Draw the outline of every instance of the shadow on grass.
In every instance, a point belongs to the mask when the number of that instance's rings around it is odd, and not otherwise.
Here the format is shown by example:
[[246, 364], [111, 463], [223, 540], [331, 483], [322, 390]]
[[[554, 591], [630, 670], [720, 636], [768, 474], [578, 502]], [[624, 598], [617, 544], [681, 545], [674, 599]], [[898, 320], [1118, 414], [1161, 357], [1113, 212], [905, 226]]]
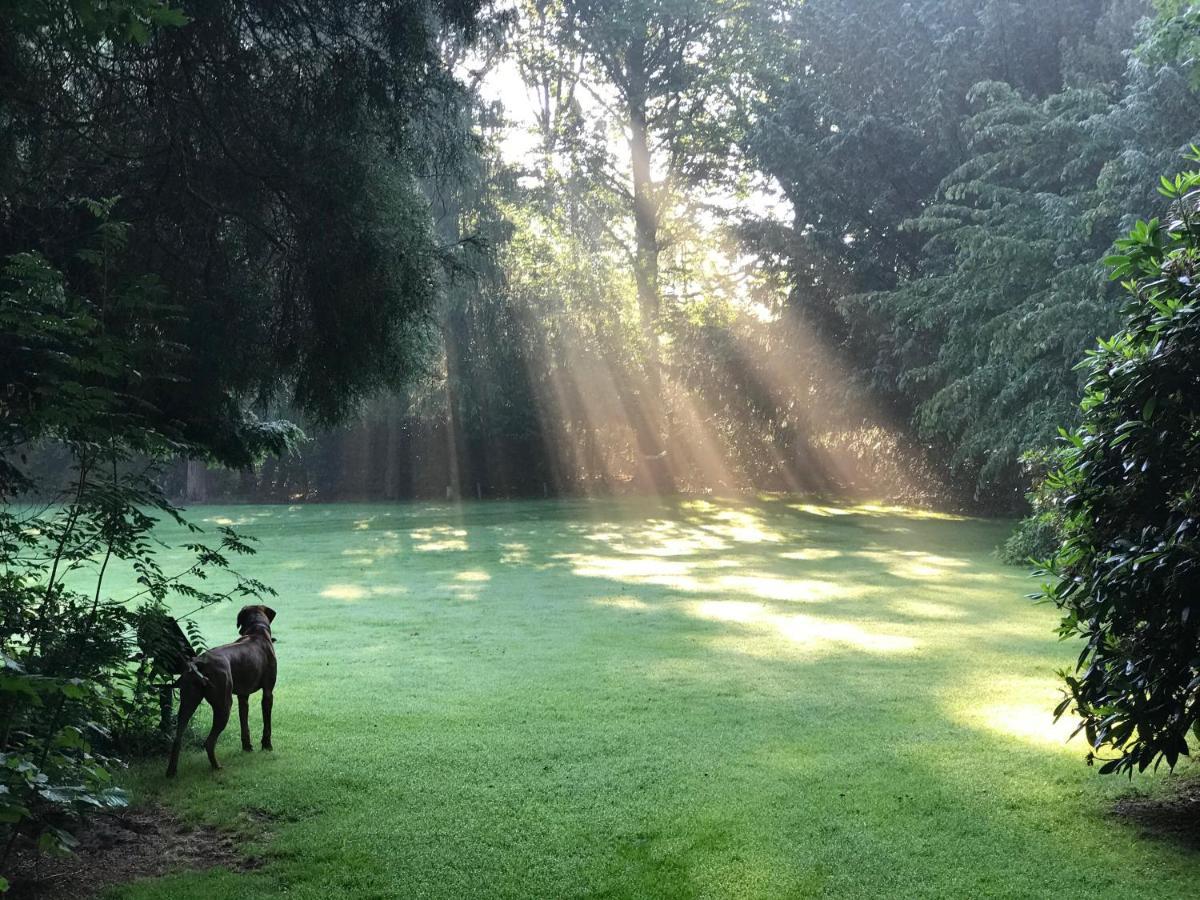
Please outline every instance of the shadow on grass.
[[1195, 852], [1200, 852], [1200, 775], [1193, 774], [1189, 777], [1175, 780], [1170, 786], [1147, 794], [1137, 794], [1121, 798], [1113, 807], [1113, 815], [1117, 821], [1134, 826], [1143, 835], [1175, 843]]
[[1082, 744], [1063, 745], [1070, 726], [1053, 725], [1057, 669], [1073, 656], [1053, 640], [1053, 613], [1024, 599], [1033, 586], [1020, 570], [1003, 568], [991, 554], [1008, 525], [870, 507], [841, 509], [784, 501], [622, 501], [318, 508], [262, 521], [263, 568], [286, 571], [292, 589], [282, 653], [289, 672], [320, 672], [291, 682], [310, 706], [289, 708], [314, 731], [315, 756], [292, 751], [285, 778], [257, 766], [237, 777], [267, 783], [282, 804], [335, 788], [320, 819], [280, 829], [294, 854], [333, 824], [356, 856], [390, 822], [379, 842], [404, 857], [363, 857], [361, 878], [410, 893], [469, 894], [475, 870], [500, 878], [515, 858], [525, 873], [507, 882], [513, 893], [603, 896], [997, 896], [1084, 896], [1083, 887], [1146, 897], [1145, 866], [1165, 867], [1152, 886], [1183, 884], [1184, 864], [1167, 852], [1137, 848], [1135, 830], [1105, 828], [1114, 786], [1082, 767]]

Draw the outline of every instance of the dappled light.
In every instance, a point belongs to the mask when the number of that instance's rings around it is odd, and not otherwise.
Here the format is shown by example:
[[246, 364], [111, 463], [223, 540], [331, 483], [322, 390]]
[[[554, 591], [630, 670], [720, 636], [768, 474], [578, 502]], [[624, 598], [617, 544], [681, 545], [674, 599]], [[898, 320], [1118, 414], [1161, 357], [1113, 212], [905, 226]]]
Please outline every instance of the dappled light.
[[415, 530], [410, 533], [414, 549], [420, 552], [464, 551], [468, 549], [467, 542], [463, 539], [468, 535], [464, 529], [447, 526], [432, 526], [427, 528]]
[[809, 514], [827, 517], [834, 516], [867, 516], [890, 517], [908, 520], [967, 521], [966, 516], [932, 509], [901, 507], [887, 504], [869, 503], [851, 504], [840, 506], [807, 502], [790, 502], [784, 501], [784, 505], [791, 509]]
[[369, 596], [369, 590], [359, 585], [347, 584], [332, 584], [320, 591], [320, 595], [327, 598], [348, 601], [353, 601], [362, 599]]
[[570, 564], [572, 573], [580, 576], [615, 580], [636, 584], [651, 584], [683, 591], [702, 589], [702, 584], [692, 573], [696, 567], [696, 563], [680, 562], [658, 558], [614, 557], [599, 555], [559, 554], [554, 558]]
[[740, 651], [769, 656], [774, 652], [785, 652], [778, 649], [772, 650], [764, 646], [764, 641], [776, 636], [806, 652], [818, 652], [825, 648], [873, 653], [892, 653], [913, 650], [918, 644], [913, 638], [876, 632], [850, 622], [828, 620], [801, 614], [778, 614], [760, 604], [743, 601], [714, 601], [697, 602], [689, 607], [689, 612], [699, 618], [750, 626], [760, 635], [758, 640], [743, 638], [722, 638], [719, 646], [735, 646]]
[[1062, 692], [1044, 679], [1018, 678], [1003, 674], [999, 674], [987, 683], [978, 685], [982, 702], [955, 706], [952, 711], [957, 719], [967, 725], [1036, 747], [1061, 750], [1078, 756], [1086, 752], [1086, 741], [1074, 734], [1078, 723], [1069, 715], [1055, 721], [1053, 709], [1062, 698]]
[[521, 565], [529, 560], [530, 550], [529, 546], [524, 543], [512, 542], [501, 543], [501, 552], [499, 558], [499, 562], [503, 565]]
[[410, 591], [407, 587], [397, 584], [380, 585], [349, 583], [335, 583], [327, 586], [320, 591], [321, 597], [349, 602], [362, 600], [372, 597], [396, 597], [404, 595]]
[[832, 549], [811, 548], [801, 550], [780, 552], [778, 555], [779, 559], [794, 561], [818, 561], [834, 559], [841, 555], [841, 551]]
[[[1200, 765], [1194, 574], [1200, 571], [1200, 0], [188, 0], [8, 0], [0, 19], [0, 894], [169, 900], [277, 897], [905, 898], [909, 897], [1194, 897], [1196, 858], [1105, 816], [1130, 774], [1151, 798]], [[195, 754], [198, 706], [212, 729]]]
[[782, 577], [773, 575], [721, 575], [714, 580], [713, 589], [773, 600], [792, 602], [816, 603], [848, 595], [847, 589], [832, 581]]
[[[1045, 837], [1069, 819], [1073, 843], [1102, 851], [1114, 837], [1095, 828], [1096, 791], [1080, 739], [1065, 741], [1073, 722], [1053, 723], [1057, 667], [1069, 662], [1053, 634], [1051, 613], [1025, 599], [1025, 574], [1001, 567], [992, 552], [1006, 525], [965, 518], [943, 519], [901, 509], [804, 505], [769, 497], [757, 501], [628, 499], [405, 505], [307, 507], [285, 521], [256, 520], [255, 534], [278, 548], [260, 562], [279, 589], [278, 649], [288, 673], [276, 766], [247, 767], [246, 780], [222, 784], [242, 804], [261, 783], [302, 803], [325, 797], [329, 757], [339, 759], [338, 792], [354, 797], [353, 819], [390, 846], [425, 840], [438, 860], [453, 857], [424, 832], [467, 827], [482, 840], [513, 821], [566, 823], [562, 857], [566, 859], [601, 808], [638, 823], [621, 845], [665, 847], [673, 823], [707, 818], [730, 824], [771, 872], [794, 862], [798, 821], [807, 847], [822, 860], [842, 860], [848, 833], [876, 846], [921, 835], [882, 862], [864, 850], [856, 863], [886, 880], [902, 870], [913, 884], [926, 877], [929, 840], [954, 838], [973, 859], [990, 860], [998, 843], [1014, 841], [1038, 862], [1035, 886], [1057, 851]], [[336, 837], [348, 827], [336, 803], [313, 814], [314, 826]], [[202, 612], [205, 634], [230, 632], [228, 607]], [[287, 823], [280, 831], [310, 841], [306, 826]], [[752, 876], [759, 864], [734, 864], [738, 878]], [[1031, 778], [1047, 808], [1027, 798]], [[994, 878], [1011, 876], [998, 862]]]
[[968, 720], [1005, 736], [1017, 738], [1044, 746], [1057, 747], [1076, 755], [1080, 753], [1081, 742], [1068, 746], [1076, 725], [1070, 718], [1055, 721], [1042, 691], [1032, 702], [1000, 704], [982, 708], [980, 717]]
[[491, 580], [491, 576], [487, 572], [480, 570], [467, 570], [457, 573], [454, 577], [456, 581], [465, 582], [486, 582]]
[[[976, 638], [991, 646], [1028, 641], [1037, 634], [1024, 626], [981, 619], [977, 603], [991, 585], [1007, 577], [951, 550], [946, 538], [971, 521], [876, 505], [842, 507], [782, 501], [769, 496], [756, 503], [694, 499], [667, 506], [647, 501], [636, 515], [607, 504], [578, 507], [586, 519], [567, 518], [557, 536], [546, 544], [543, 527], [497, 513], [494, 524], [481, 526], [457, 513], [461, 524], [445, 524], [446, 507], [407, 508], [399, 518], [389, 509], [349, 521], [354, 541], [335, 550], [353, 577], [331, 580], [318, 591], [323, 598], [353, 605], [423, 597], [482, 603], [522, 572], [541, 572], [548, 578], [569, 577], [562, 592], [617, 615], [630, 613], [668, 615], [706, 626], [701, 641], [715, 652], [730, 652], [766, 661], [846, 654], [922, 656], [964, 648]], [[424, 587], [399, 578], [418, 557], [450, 554], [462, 564], [436, 569]], [[1013, 735], [1042, 733], [1021, 721], [1015, 705], [995, 722], [1006, 722]], [[928, 630], [953, 623], [956, 632], [931, 638]], [[380, 519], [390, 522], [387, 528], [361, 528]], [[942, 535], [931, 545], [927, 535]]]

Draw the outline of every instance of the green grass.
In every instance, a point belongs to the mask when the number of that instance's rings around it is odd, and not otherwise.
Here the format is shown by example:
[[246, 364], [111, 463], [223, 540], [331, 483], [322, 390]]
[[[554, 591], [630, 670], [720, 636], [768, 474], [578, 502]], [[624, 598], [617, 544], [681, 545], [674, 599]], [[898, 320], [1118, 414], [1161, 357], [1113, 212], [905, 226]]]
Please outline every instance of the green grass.
[[[751, 505], [621, 502], [201, 508], [195, 518], [234, 523], [263, 541], [250, 571], [278, 587], [280, 681], [275, 704], [275, 754], [240, 752], [235, 724], [220, 741], [225, 770], [211, 774], [199, 747], [186, 748], [177, 782], [164, 781], [159, 760], [132, 773], [135, 795], [252, 836], [246, 850], [266, 860], [257, 871], [184, 874], [134, 885], [119, 895], [138, 898], [371, 897], [1195, 897], [1197, 856], [1170, 842], [1145, 837], [1109, 812], [1128, 782], [1099, 778], [1048, 715], [1058, 695], [1053, 671], [1074, 655], [1053, 637], [1054, 612], [1024, 599], [1034, 585], [992, 555], [1007, 526], [874, 508], [828, 509], [774, 500]], [[233, 605], [199, 618], [212, 644], [233, 638]], [[1164, 780], [1146, 778], [1131, 789], [1160, 791]]]

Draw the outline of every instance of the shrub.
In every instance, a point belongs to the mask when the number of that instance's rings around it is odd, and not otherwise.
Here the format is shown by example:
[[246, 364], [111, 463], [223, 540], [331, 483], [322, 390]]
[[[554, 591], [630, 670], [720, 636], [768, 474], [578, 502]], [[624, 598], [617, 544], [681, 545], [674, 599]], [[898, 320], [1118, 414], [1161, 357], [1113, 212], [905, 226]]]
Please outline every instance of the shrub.
[[[122, 748], [154, 746], [145, 738], [163, 724], [162, 698], [173, 664], [147, 636], [150, 623], [167, 621], [166, 603], [172, 596], [199, 607], [233, 596], [255, 598], [269, 592], [265, 586], [229, 570], [230, 558], [253, 551], [235, 532], [222, 528], [213, 542], [194, 536], [185, 545], [193, 560], [182, 572], [164, 572], [156, 560], [160, 544], [150, 535], [160, 519], [169, 518], [198, 535], [159, 490], [156, 461], [202, 454], [204, 449], [174, 432], [172, 421], [139, 398], [153, 380], [168, 380], [181, 348], [144, 323], [161, 307], [161, 295], [153, 279], [108, 280], [109, 260], [124, 247], [125, 227], [108, 219], [109, 204], [89, 205], [100, 219], [96, 245], [82, 252], [75, 284], [37, 254], [19, 254], [0, 263], [0, 370], [7, 387], [0, 404], [0, 728], [0, 867], [22, 835], [50, 853], [70, 849], [72, 823], [86, 811], [123, 805], [126, 799], [113, 780]], [[26, 463], [26, 448], [53, 439], [72, 461], [67, 485], [39, 484]], [[107, 577], [117, 565], [134, 572], [138, 586], [131, 596], [114, 595]]]
[[1062, 535], [1061, 510], [1057, 507], [1056, 496], [1046, 488], [1046, 475], [1059, 464], [1058, 454], [1053, 451], [1040, 450], [1028, 452], [1022, 455], [1020, 462], [1026, 476], [1035, 486], [1025, 495], [1033, 512], [1020, 522], [998, 550], [998, 555], [1003, 563], [1010, 565], [1028, 566], [1053, 555], [1059, 546]]
[[1024, 566], [1035, 560], [1045, 559], [1057, 549], [1060, 539], [1060, 526], [1056, 516], [1048, 512], [1032, 514], [1019, 522], [1013, 532], [1000, 547], [998, 552], [1000, 560], [1009, 565]]
[[[1162, 180], [1161, 192], [1171, 201], [1167, 219], [1139, 222], [1107, 262], [1130, 295], [1124, 330], [1099, 345], [1082, 364], [1087, 374], [1080, 429], [1062, 433], [1065, 449], [1060, 467], [1048, 476], [1045, 488], [1055, 496], [1064, 527], [1062, 544], [1044, 568], [1050, 577], [1043, 594], [1063, 611], [1060, 635], [1085, 641], [1074, 672], [1063, 672], [1068, 692], [1056, 714], [1075, 710], [1094, 754], [1116, 752], [1102, 763], [1102, 773], [1141, 771], [1164, 760], [1171, 768], [1188, 750], [1188, 736], [1200, 717], [1200, 457], [1200, 171]], [[1188, 159], [1200, 163], [1200, 151], [1193, 147]]]

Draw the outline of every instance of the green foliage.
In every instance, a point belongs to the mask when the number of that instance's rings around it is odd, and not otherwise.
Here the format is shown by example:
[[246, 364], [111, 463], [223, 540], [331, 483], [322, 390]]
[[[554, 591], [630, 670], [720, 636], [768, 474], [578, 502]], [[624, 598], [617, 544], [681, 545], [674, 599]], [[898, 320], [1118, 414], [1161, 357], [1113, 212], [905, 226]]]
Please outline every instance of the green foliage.
[[[162, 314], [162, 293], [156, 279], [108, 279], [125, 251], [128, 227], [107, 218], [112, 203], [87, 204], [98, 217], [95, 239], [78, 254], [77, 282], [94, 284], [96, 292], [84, 295], [71, 288], [65, 275], [38, 254], [17, 254], [8, 260], [0, 280], [0, 365], [10, 386], [0, 414], [0, 663], [0, 815], [7, 856], [21, 836], [48, 853], [69, 851], [71, 822], [85, 812], [124, 804], [124, 794], [112, 783], [120, 752], [155, 747], [154, 735], [170, 723], [161, 705], [181, 667], [150, 641], [136, 647], [149, 622], [166, 620], [166, 602], [178, 597], [200, 608], [231, 597], [256, 598], [271, 592], [265, 585], [230, 569], [230, 559], [254, 551], [237, 533], [223, 528], [214, 544], [197, 537], [183, 545], [193, 562], [181, 572], [164, 572], [156, 559], [162, 544], [150, 534], [161, 518], [186, 523], [160, 490], [156, 461], [168, 456], [204, 454], [146, 399], [157, 380], [172, 382], [187, 351], [149, 324]], [[53, 440], [72, 460], [70, 480], [62, 485], [38, 483], [23, 463], [36, 442]], [[139, 588], [125, 596], [112, 596], [105, 579], [116, 566], [132, 573]], [[263, 448], [286, 447], [290, 430], [264, 424]]]
[[[170, 718], [170, 683], [199, 642], [194, 627], [183, 633], [166, 611], [169, 600], [200, 608], [230, 598], [257, 599], [270, 589], [233, 571], [230, 560], [253, 549], [232, 530], [183, 544], [192, 561], [181, 571], [163, 572], [152, 530], [163, 517], [187, 525], [162, 491], [161, 462], [181, 457], [244, 466], [295, 447], [298, 428], [254, 414], [281, 398], [318, 421], [335, 421], [383, 384], [404, 384], [427, 364], [443, 260], [417, 178], [431, 171], [452, 171], [471, 144], [442, 48], [472, 30], [478, 5], [472, 1], [368, 3], [185, 3], [180, 10], [156, 0], [6, 2], [0, 40], [4, 74], [0, 85], [0, 310], [0, 607], [0, 787], [7, 858], [19, 838], [34, 839], [43, 850], [67, 850], [75, 816], [125, 802], [111, 781], [118, 754], [155, 749]], [[68, 464], [65, 483], [39, 478], [29, 455], [50, 443]], [[133, 572], [139, 588], [124, 595], [110, 593], [111, 567]]]
[[169, 0], [54, 0], [5, 0], [1, 7], [11, 29], [29, 35], [37, 34], [58, 46], [80, 48], [106, 41], [116, 44], [144, 45], [158, 27], [187, 25], [188, 18], [180, 9], [171, 7]]
[[1046, 4], [812, 0], [787, 21], [783, 52], [759, 71], [765, 96], [748, 144], [758, 163], [778, 180], [796, 212], [787, 228], [756, 222], [746, 233], [765, 256], [782, 259], [793, 285], [793, 301], [896, 416], [907, 418], [945, 466], [972, 487], [976, 499], [1007, 507], [1018, 502], [1026, 482], [1018, 460], [1026, 450], [1051, 444], [1054, 422], [1069, 422], [1080, 383], [1072, 365], [1082, 348], [1116, 327], [1120, 301], [1097, 265], [1132, 210], [1145, 207], [1149, 185], [1196, 135], [1193, 39], [1200, 33], [1195, 4], [1162, 3], [1157, 18], [1144, 19], [1150, 5], [1130, 0]]
[[474, 26], [475, 0], [360, 2], [187, 2], [175, 9], [149, 0], [117, 2], [17, 2], [16, 27], [0, 30], [5, 73], [0, 88], [0, 258], [26, 253], [42, 257], [75, 292], [91, 289], [74, 254], [93, 224], [76, 197], [113, 197], [121, 218], [137, 225], [139, 236], [101, 277], [112, 283], [152, 280], [160, 305], [143, 307], [139, 327], [188, 350], [173, 357], [173, 378], [145, 384], [139, 400], [153, 404], [183, 437], [218, 462], [241, 468], [277, 447], [262, 444], [273, 435], [248, 412], [286, 405], [322, 424], [344, 418], [381, 387], [404, 385], [428, 369], [435, 343], [432, 313], [439, 295], [442, 259], [419, 178], [452, 171], [471, 150], [472, 138], [459, 114], [465, 94], [450, 72], [444, 51]]
[[1159, 16], [1144, 46], [1140, 48], [1139, 55], [1146, 64], [1154, 66], [1181, 64], [1185, 67], [1193, 88], [1200, 91], [1200, 5], [1194, 0], [1153, 0]]
[[1116, 149], [1090, 137], [1090, 120], [1107, 112], [1107, 101], [1099, 91], [1068, 91], [1031, 103], [1005, 83], [987, 82], [974, 86], [967, 98], [979, 110], [960, 126], [967, 138], [968, 159], [942, 179], [939, 200], [903, 226], [925, 239], [921, 268], [894, 289], [861, 300], [875, 318], [888, 318], [902, 337], [894, 349], [899, 385], [917, 403], [914, 420], [921, 436], [950, 444], [949, 465], [973, 468], [981, 485], [1018, 483], [1017, 459], [1027, 447], [1049, 445], [1063, 396], [1076, 387], [1070, 368], [1079, 348], [1115, 325], [1115, 304], [1104, 290], [1094, 260], [1102, 254], [1114, 224], [1099, 217], [1092, 194], [1098, 173]]
[[1000, 560], [1010, 565], [1025, 566], [1036, 560], [1044, 559], [1055, 552], [1061, 539], [1060, 524], [1052, 513], [1040, 512], [1027, 517], [1020, 522], [1014, 531], [999, 548]]
[[1037, 450], [1024, 453], [1020, 460], [1024, 480], [1034, 485], [1026, 497], [1032, 512], [1021, 520], [998, 550], [999, 559], [1010, 565], [1026, 567], [1039, 565], [1038, 561], [1047, 559], [1057, 550], [1062, 538], [1062, 516], [1055, 493], [1046, 487], [1046, 476], [1061, 465], [1061, 450]]
[[[1195, 590], [1200, 580], [1200, 320], [1200, 170], [1161, 180], [1160, 191], [1171, 203], [1165, 220], [1139, 221], [1106, 262], [1131, 298], [1123, 330], [1088, 354], [1080, 428], [1061, 432], [1065, 448], [1061, 466], [1047, 477], [1046, 490], [1054, 493], [1063, 525], [1063, 544], [1045, 566], [1051, 578], [1043, 594], [1063, 610], [1060, 635], [1086, 641], [1075, 673], [1063, 673], [1069, 690], [1057, 713], [1075, 712], [1094, 752], [1117, 751], [1101, 768], [1101, 772], [1139, 772], [1164, 760], [1171, 768], [1188, 750], [1188, 736], [1200, 720], [1200, 629]], [[1193, 147], [1189, 159], [1200, 163], [1200, 150]]]
[[[121, 753], [153, 749], [170, 715], [170, 683], [197, 643], [194, 627], [183, 633], [166, 611], [169, 600], [202, 608], [229, 598], [256, 599], [270, 590], [230, 568], [233, 557], [254, 552], [245, 539], [226, 529], [206, 540], [165, 497], [161, 464], [179, 458], [242, 466], [292, 449], [300, 435], [295, 425], [256, 416], [281, 398], [319, 422], [337, 420], [382, 384], [404, 384], [426, 365], [443, 261], [417, 179], [430, 171], [451, 171], [471, 146], [443, 49], [471, 33], [479, 6], [472, 0], [366, 3], [188, 2], [176, 7], [154, 0], [16, 0], [5, 4], [0, 37], [0, 373], [0, 583], [0, 809], [6, 846], [0, 866], [23, 837], [47, 851], [68, 850], [75, 816], [125, 802], [111, 781]], [[181, 571], [163, 572], [152, 530], [165, 517], [197, 534], [181, 546], [192, 560]], [[139, 587], [123, 595], [110, 591], [112, 569], [131, 572]], [[65, 465], [37, 467], [29, 457], [48, 444]]]

